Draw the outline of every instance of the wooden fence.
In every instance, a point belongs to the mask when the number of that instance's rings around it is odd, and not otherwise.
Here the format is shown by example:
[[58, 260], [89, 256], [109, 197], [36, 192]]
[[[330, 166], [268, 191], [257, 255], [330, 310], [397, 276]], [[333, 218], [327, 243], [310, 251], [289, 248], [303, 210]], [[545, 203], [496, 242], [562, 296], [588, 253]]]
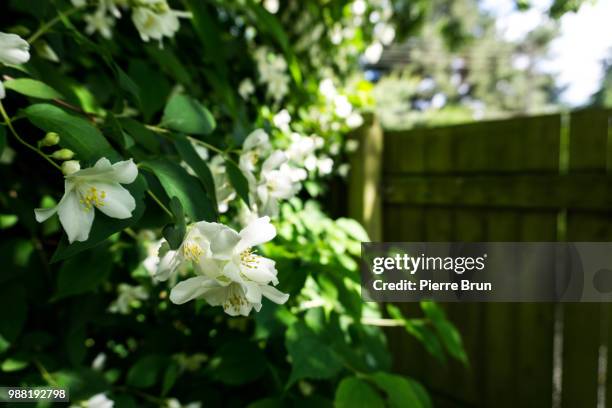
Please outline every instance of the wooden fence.
[[[351, 215], [362, 220], [375, 241], [612, 241], [612, 133], [610, 129], [611, 110], [584, 110], [565, 115], [560, 114], [384, 133], [372, 117], [355, 136], [361, 143], [353, 158], [353, 170], [349, 183]], [[417, 378], [432, 391], [437, 407], [612, 407], [612, 375], [606, 375], [607, 351], [612, 344], [612, 336], [607, 335], [610, 325], [610, 305], [594, 303], [571, 304], [531, 303], [456, 303], [443, 305], [461, 332], [470, 361], [468, 369], [455, 362], [440, 364], [427, 354], [423, 347], [400, 328], [390, 329], [390, 342], [396, 370]], [[407, 315], [419, 315], [418, 304], [400, 304]]]

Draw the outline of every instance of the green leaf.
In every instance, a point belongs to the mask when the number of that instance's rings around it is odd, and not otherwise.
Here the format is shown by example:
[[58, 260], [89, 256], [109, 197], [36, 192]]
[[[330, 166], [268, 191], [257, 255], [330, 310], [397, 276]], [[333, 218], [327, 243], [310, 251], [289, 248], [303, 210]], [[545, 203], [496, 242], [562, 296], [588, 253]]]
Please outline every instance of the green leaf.
[[465, 364], [468, 363], [467, 355], [464, 349], [460, 333], [452, 323], [448, 321], [444, 312], [435, 302], [429, 301], [421, 301], [421, 307], [425, 314], [432, 322], [446, 349], [450, 355]]
[[12, 284], [3, 287], [0, 291], [0, 335], [8, 342], [14, 342], [21, 332], [26, 320], [27, 315], [28, 305], [26, 298], [26, 292], [23, 286], [16, 284]]
[[207, 198], [198, 180], [194, 177], [190, 175], [178, 164], [165, 159], [158, 159], [142, 162], [141, 167], [151, 170], [159, 180], [162, 186], [169, 197], [177, 197], [180, 201], [187, 215], [193, 221], [198, 221], [202, 220], [211, 221], [215, 220], [215, 214], [200, 204]]
[[340, 358], [324, 339], [319, 337], [309, 329], [301, 322], [297, 322], [288, 328], [286, 334], [285, 343], [290, 357], [292, 361], [292, 369], [289, 380], [287, 385], [290, 386], [300, 379], [308, 378], [315, 379], [325, 379], [333, 377], [339, 372], [342, 367], [342, 362]]
[[248, 182], [246, 178], [238, 166], [231, 160], [225, 160], [226, 169], [230, 182], [236, 191], [239, 197], [245, 202], [248, 207], [250, 207], [249, 190], [249, 186]]
[[174, 223], [165, 226], [162, 232], [163, 235], [172, 250], [177, 250], [182, 243], [186, 232], [186, 227], [183, 208], [177, 197], [172, 197], [169, 206], [174, 218]]
[[4, 361], [3, 362], [0, 368], [3, 372], [10, 372], [19, 371], [27, 367], [29, 363], [26, 361], [15, 359], [9, 358]]
[[171, 90], [171, 86], [165, 76], [161, 73], [159, 69], [154, 69], [143, 60], [135, 59], [130, 61], [128, 71], [130, 76], [139, 88], [142, 110], [142, 112], [147, 122], [159, 111], [164, 107], [164, 103]]
[[216, 125], [215, 119], [209, 111], [198, 101], [186, 95], [180, 94], [176, 94], [170, 98], [165, 108], [162, 120], [162, 126], [182, 133], [200, 135], [208, 135], [215, 129]]
[[395, 408], [411, 407], [412, 408], [429, 408], [433, 406], [427, 393], [420, 384], [415, 381], [401, 376], [380, 372], [374, 374], [369, 377], [375, 384], [387, 394], [389, 406]]
[[132, 214], [132, 217], [127, 219], [119, 219], [111, 218], [105, 215], [100, 211], [96, 210], [93, 226], [87, 241], [68, 243], [67, 239], [63, 237], [51, 259], [51, 263], [57, 262], [71, 257], [87, 249], [92, 248], [105, 240], [110, 236], [131, 226], [140, 220], [144, 212], [145, 206], [143, 201], [144, 193], [147, 189], [147, 185], [143, 176], [139, 175], [133, 184], [121, 185], [128, 190], [134, 198], [136, 203], [136, 207]]
[[121, 158], [96, 127], [86, 120], [79, 116], [73, 115], [56, 106], [48, 104], [36, 104], [27, 107], [24, 111], [29, 120], [36, 126], [46, 132], [57, 132], [60, 136], [60, 145], [73, 151], [77, 154], [76, 159], [94, 162], [101, 157], [106, 157], [113, 161], [119, 160]]
[[139, 359], [129, 370], [127, 376], [127, 384], [134, 387], [141, 388], [147, 388], [153, 386], [156, 382], [160, 372], [167, 364], [167, 358], [160, 355], [148, 355]]
[[92, 250], [81, 253], [63, 263], [59, 271], [58, 277], [57, 290], [52, 300], [56, 300], [70, 296], [87, 292], [94, 290], [97, 286], [106, 280], [111, 271], [112, 263], [112, 258], [106, 246], [102, 247], [97, 247]]
[[215, 354], [212, 358], [208, 367], [210, 371], [212, 378], [223, 383], [231, 385], [242, 385], [254, 381], [263, 375], [267, 368], [267, 362], [261, 350], [252, 342], [246, 340], [238, 339], [225, 343]]
[[130, 118], [120, 118], [119, 122], [124, 131], [128, 133], [139, 145], [153, 153], [159, 153], [160, 149], [160, 145], [158, 137], [154, 132], [148, 129], [143, 125], [135, 120]]
[[167, 395], [174, 385], [180, 374], [180, 367], [176, 362], [171, 362], [166, 369], [163, 376], [162, 385], [162, 396]]
[[336, 391], [334, 406], [337, 408], [384, 408], [384, 402], [375, 389], [370, 386], [367, 382], [355, 377], [347, 377], [341, 381]]
[[111, 63], [111, 67], [113, 68], [116, 77], [121, 89], [125, 91], [127, 95], [131, 97], [132, 101], [138, 106], [142, 106], [141, 97], [141, 93], [140, 89], [136, 83], [132, 79], [120, 66], [114, 63]]
[[442, 345], [439, 338], [431, 325], [426, 321], [422, 319], [406, 319], [398, 308], [391, 304], [387, 304], [387, 310], [390, 316], [395, 319], [402, 320], [406, 331], [420, 341], [429, 353], [441, 362], [446, 362], [446, 356]]
[[353, 219], [347, 218], [338, 218], [335, 222], [338, 227], [343, 231], [356, 240], [362, 242], [369, 242], [369, 238], [367, 233], [364, 229], [360, 223]]
[[20, 78], [7, 81], [3, 83], [6, 88], [27, 96], [42, 99], [61, 99], [63, 98], [61, 94], [51, 87], [40, 81], [28, 78]]
[[182, 137], [175, 140], [174, 144], [181, 157], [194, 171], [200, 180], [204, 188], [208, 200], [202, 203], [202, 204], [210, 207], [210, 212], [214, 212], [217, 216], [217, 208], [216, 190], [212, 174], [208, 166], [197, 153], [191, 143], [186, 138]]

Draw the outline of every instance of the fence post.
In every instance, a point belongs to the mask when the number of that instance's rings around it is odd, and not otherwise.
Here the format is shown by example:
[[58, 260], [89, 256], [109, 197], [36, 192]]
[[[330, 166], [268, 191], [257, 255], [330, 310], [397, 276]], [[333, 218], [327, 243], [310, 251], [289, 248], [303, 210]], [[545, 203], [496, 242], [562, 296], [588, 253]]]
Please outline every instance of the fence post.
[[382, 241], [382, 187], [381, 183], [382, 177], [383, 131], [377, 118], [372, 114], [366, 114], [364, 118], [364, 124], [349, 135], [349, 139], [356, 140], [359, 144], [359, 148], [350, 156], [350, 170], [348, 179], [349, 189], [349, 200], [348, 204], [349, 216], [357, 220], [362, 224], [369, 235], [371, 241]]

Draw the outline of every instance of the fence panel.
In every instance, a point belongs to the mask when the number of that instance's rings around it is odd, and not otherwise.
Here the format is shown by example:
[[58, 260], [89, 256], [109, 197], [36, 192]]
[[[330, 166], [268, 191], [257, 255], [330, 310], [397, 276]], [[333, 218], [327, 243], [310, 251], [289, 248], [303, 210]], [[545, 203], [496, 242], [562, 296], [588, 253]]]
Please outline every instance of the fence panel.
[[[554, 241], [558, 240], [612, 241], [611, 142], [608, 110], [588, 110], [573, 113], [568, 122], [560, 115], [529, 117], [445, 127], [385, 132], [379, 170], [362, 172], [350, 181], [355, 189], [374, 173], [375, 194], [379, 196], [381, 241]], [[560, 401], [562, 407], [595, 406], [610, 389], [604, 382], [612, 383], [601, 367], [601, 350], [612, 343], [608, 335], [612, 311], [598, 304], [568, 304], [561, 306], [543, 303], [503, 304], [443, 304], [451, 319], [461, 331], [470, 361], [468, 369], [453, 361], [444, 366], [427, 355], [423, 347], [398, 328], [390, 329], [390, 345], [395, 356], [395, 369], [422, 381], [433, 393], [436, 407], [476, 406], [481, 407], [546, 407]], [[404, 303], [401, 307], [408, 315], [419, 315], [418, 306]]]

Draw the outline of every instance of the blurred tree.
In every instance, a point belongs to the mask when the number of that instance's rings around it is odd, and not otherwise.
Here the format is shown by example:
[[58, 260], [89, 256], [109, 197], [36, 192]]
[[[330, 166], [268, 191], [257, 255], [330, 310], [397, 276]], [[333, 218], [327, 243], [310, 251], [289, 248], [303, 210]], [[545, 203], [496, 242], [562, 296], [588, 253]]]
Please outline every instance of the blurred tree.
[[592, 97], [592, 104], [596, 106], [607, 107], [612, 107], [612, 49], [607, 59], [603, 63], [604, 75], [602, 81], [600, 90], [595, 93]]
[[402, 43], [392, 47], [384, 53], [379, 63], [368, 68], [390, 74], [380, 80], [375, 89], [379, 112], [386, 127], [407, 127], [422, 123], [445, 123], [518, 114], [528, 114], [546, 111], [555, 106], [557, 92], [552, 75], [541, 71], [540, 62], [546, 58], [550, 44], [557, 34], [557, 24], [554, 20], [543, 17], [544, 24], [528, 34], [520, 41], [513, 42], [505, 39], [495, 26], [495, 18], [479, 7], [478, 0], [436, 0], [431, 3], [424, 19], [422, 30]]

